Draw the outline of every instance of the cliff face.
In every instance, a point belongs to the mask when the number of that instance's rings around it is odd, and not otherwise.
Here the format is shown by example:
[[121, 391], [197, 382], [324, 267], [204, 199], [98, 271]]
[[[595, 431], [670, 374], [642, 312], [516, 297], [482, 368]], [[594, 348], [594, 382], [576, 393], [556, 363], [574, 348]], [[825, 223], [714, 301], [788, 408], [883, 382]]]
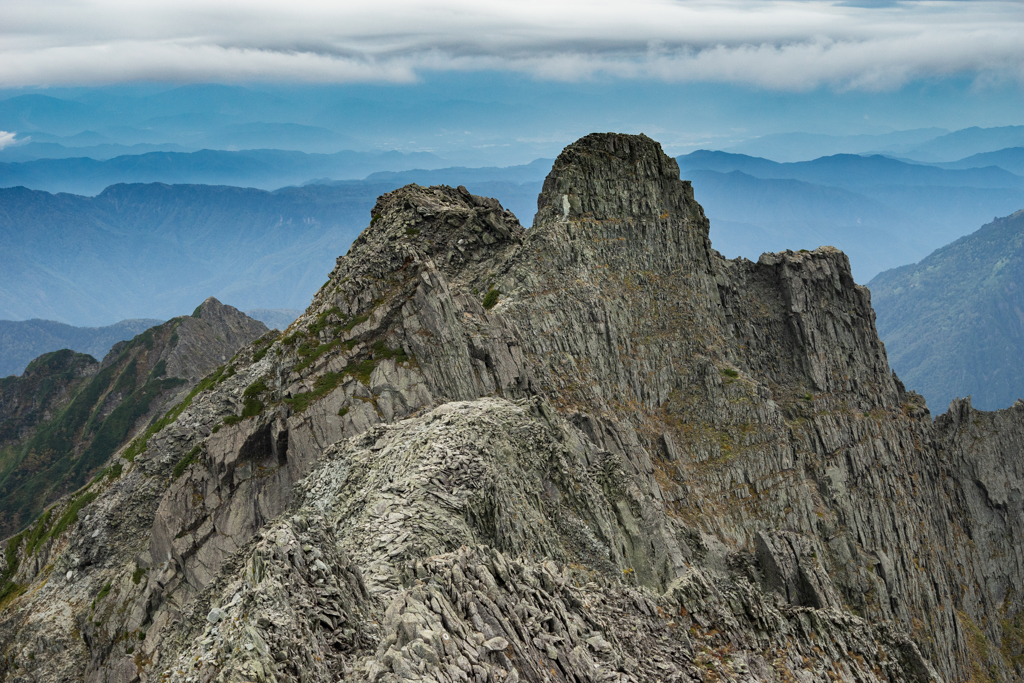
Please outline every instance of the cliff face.
[[451, 188], [410, 186], [380, 197], [369, 224], [306, 311], [282, 336], [252, 343], [127, 449], [123, 476], [57, 506], [55, 516], [79, 505], [78, 521], [34, 544], [32, 529], [7, 555], [20, 560], [12, 582], [29, 590], [8, 604], [0, 626], [11, 680], [307, 680], [557, 681], [1002, 679], [1020, 677], [1020, 577], [1020, 411], [980, 414], [966, 406], [932, 424], [923, 401], [890, 373], [866, 289], [853, 284], [846, 256], [832, 248], [764, 255], [758, 263], [724, 260], [710, 247], [707, 221], [675, 164], [646, 136], [589, 135], [564, 150], [545, 182], [534, 227], [526, 232], [497, 202]]

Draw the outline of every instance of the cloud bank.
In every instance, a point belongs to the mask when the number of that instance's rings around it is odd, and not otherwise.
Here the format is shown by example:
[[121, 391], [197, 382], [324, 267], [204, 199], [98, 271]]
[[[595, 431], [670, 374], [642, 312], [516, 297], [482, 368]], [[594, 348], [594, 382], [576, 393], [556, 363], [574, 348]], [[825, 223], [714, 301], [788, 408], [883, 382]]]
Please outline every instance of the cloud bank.
[[826, 85], [841, 89], [886, 90], [919, 78], [966, 75], [982, 79], [1024, 79], [1024, 5], [1019, 0], [997, 1], [939, 0], [895, 2], [829, 2], [813, 0], [525, 0], [515, 2], [382, 0], [374, 3], [331, 0], [147, 0], [55, 0], [44, 3], [11, 3], [0, 14], [0, 86], [81, 85], [137, 81], [194, 81], [409, 82], [426, 72], [492, 70], [525, 73], [541, 79], [574, 81], [594, 78], [655, 79], [667, 82], [726, 82], [794, 92]]

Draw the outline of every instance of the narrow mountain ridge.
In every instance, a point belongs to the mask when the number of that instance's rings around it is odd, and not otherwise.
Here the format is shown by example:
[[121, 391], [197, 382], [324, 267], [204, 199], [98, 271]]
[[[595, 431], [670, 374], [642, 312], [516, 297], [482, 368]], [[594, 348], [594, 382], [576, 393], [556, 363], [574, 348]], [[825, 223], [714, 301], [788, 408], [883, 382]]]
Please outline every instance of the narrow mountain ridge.
[[92, 681], [554, 681], [857, 680], [861, 681], [998, 680], [1021, 676], [1022, 554], [1021, 408], [982, 415], [964, 403], [933, 424], [923, 400], [892, 375], [875, 329], [869, 291], [853, 282], [847, 257], [831, 247], [727, 261], [710, 247], [708, 222], [676, 164], [647, 136], [590, 134], [563, 150], [545, 181], [530, 231], [497, 202], [458, 188], [408, 186], [380, 197], [365, 229], [306, 310], [282, 335], [250, 344], [120, 455], [123, 475], [53, 507], [52, 516], [79, 514], [57, 534], [42, 521], [8, 544], [6, 576], [13, 587], [0, 626], [6, 677], [50, 681], [70, 675]]

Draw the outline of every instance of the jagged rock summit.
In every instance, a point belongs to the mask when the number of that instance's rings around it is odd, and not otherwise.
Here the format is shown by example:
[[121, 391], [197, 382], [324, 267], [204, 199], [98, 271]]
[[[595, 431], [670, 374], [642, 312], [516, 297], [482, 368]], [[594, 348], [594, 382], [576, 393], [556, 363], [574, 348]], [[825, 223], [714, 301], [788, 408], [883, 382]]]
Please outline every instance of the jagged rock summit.
[[121, 454], [125, 472], [57, 505], [48, 516], [64, 523], [59, 531], [41, 521], [7, 547], [8, 594], [0, 626], [4, 673], [9, 680], [170, 681], [455, 681], [1007, 680], [1021, 677], [1022, 474], [1019, 463], [1024, 407], [985, 415], [962, 403], [933, 424], [923, 401], [889, 371], [866, 289], [853, 283], [846, 256], [832, 248], [728, 262], [710, 247], [707, 219], [672, 159], [647, 137], [595, 133], [565, 148], [545, 182], [534, 227], [527, 231], [496, 202], [459, 188], [407, 186], [379, 198], [366, 228], [303, 315], [283, 333], [251, 343]]

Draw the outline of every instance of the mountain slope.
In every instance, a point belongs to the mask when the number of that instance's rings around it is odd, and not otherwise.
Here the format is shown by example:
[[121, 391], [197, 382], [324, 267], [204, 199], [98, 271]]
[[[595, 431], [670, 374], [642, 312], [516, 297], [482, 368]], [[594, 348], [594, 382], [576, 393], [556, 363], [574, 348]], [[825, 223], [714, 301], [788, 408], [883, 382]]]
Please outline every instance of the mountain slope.
[[288, 333], [250, 344], [168, 421], [121, 452], [122, 475], [55, 504], [50, 518], [82, 513], [58, 532], [46, 516], [7, 545], [7, 607], [0, 615], [3, 674], [40, 680], [295, 681], [608, 681], [805, 680], [916, 681], [1018, 678], [1024, 575], [1024, 477], [1018, 455], [1024, 440], [1024, 406], [987, 415], [962, 402], [933, 424], [920, 396], [906, 390], [888, 368], [866, 289], [854, 284], [845, 255], [832, 248], [764, 255], [758, 262], [724, 259], [710, 247], [708, 221], [673, 160], [645, 136], [594, 134], [564, 149], [544, 182], [536, 223], [528, 232], [496, 201], [451, 188], [409, 186], [379, 197], [369, 224]]
[[15, 533], [56, 498], [82, 486], [138, 428], [157, 413], [163, 413], [176, 396], [178, 400], [239, 347], [266, 332], [266, 326], [211, 298], [198, 307], [191, 317], [179, 317], [152, 328], [126, 342], [118, 342], [100, 365], [90, 356], [65, 350], [47, 354], [31, 362], [23, 376], [4, 379], [0, 410], [3, 429], [0, 433], [0, 534]]
[[936, 251], [919, 263], [880, 273], [868, 285], [872, 292], [879, 333], [884, 340], [893, 368], [911, 385], [923, 393], [932, 405], [944, 406], [957, 397], [971, 396], [973, 404], [988, 410], [1007, 407], [1024, 396], [1024, 290], [1024, 211], [1018, 211]]
[[20, 375], [31, 360], [47, 352], [69, 349], [101, 359], [117, 341], [127, 340], [162, 321], [153, 319], [142, 319], [124, 320], [106, 327], [79, 328], [48, 320], [35, 319], [20, 321], [0, 320], [0, 376]]

